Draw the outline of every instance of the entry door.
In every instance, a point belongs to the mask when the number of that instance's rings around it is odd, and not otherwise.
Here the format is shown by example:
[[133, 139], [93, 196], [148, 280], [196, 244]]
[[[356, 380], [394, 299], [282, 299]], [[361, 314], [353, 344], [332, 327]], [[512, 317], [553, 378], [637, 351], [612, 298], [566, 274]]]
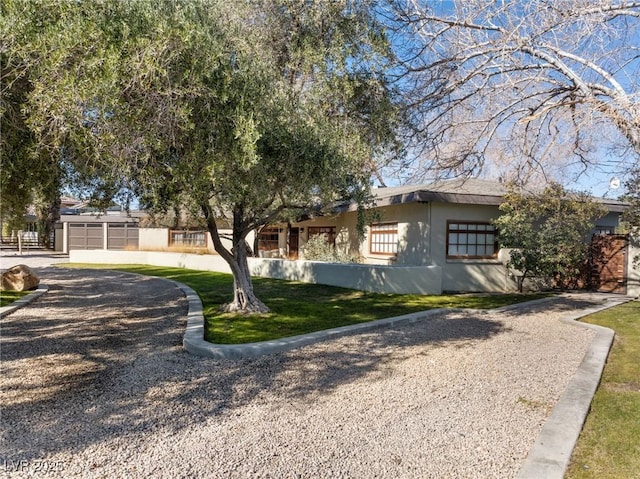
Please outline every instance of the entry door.
[[288, 245], [289, 255], [289, 259], [297, 259], [299, 254], [299, 227], [291, 227], [289, 230], [289, 240]]
[[592, 288], [600, 292], [605, 292], [626, 294], [626, 287], [628, 243], [628, 237], [625, 235], [594, 235], [591, 246], [591, 273], [590, 277]]

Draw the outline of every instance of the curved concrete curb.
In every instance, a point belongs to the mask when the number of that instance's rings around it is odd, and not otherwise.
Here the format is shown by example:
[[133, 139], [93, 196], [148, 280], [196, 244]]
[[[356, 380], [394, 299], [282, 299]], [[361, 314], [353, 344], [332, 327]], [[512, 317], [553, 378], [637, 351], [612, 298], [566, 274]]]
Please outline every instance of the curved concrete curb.
[[621, 298], [621, 300], [610, 300], [604, 305], [591, 308], [569, 315], [561, 319], [562, 322], [576, 326], [591, 329], [596, 333], [579, 367], [543, 427], [533, 447], [530, 451], [518, 474], [516, 479], [562, 479], [568, 466], [572, 453], [581, 431], [603, 371], [615, 334], [613, 330], [600, 326], [575, 322], [579, 318], [628, 302], [632, 298]]
[[[183, 340], [183, 347], [189, 353], [199, 356], [217, 358], [236, 359], [251, 358], [289, 350], [321, 341], [336, 338], [354, 333], [390, 327], [395, 325], [413, 323], [445, 310], [437, 309], [390, 318], [383, 319], [360, 324], [350, 325], [317, 332], [268, 341], [230, 345], [210, 343], [204, 340], [204, 320], [200, 298], [193, 289], [176, 281], [170, 280], [184, 292], [189, 302], [188, 320]], [[445, 309], [449, 311], [457, 311], [457, 309]]]
[[41, 285], [31, 293], [15, 301], [11, 304], [7, 306], [0, 308], [0, 319], [27, 305], [35, 300], [41, 296], [49, 290], [48, 286]]

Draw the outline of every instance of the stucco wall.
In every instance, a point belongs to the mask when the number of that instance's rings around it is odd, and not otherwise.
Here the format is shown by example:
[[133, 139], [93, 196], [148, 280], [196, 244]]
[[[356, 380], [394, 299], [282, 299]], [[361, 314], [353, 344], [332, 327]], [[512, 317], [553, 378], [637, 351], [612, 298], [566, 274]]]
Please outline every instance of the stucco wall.
[[601, 228], [608, 227], [614, 230], [619, 225], [620, 221], [620, 213], [616, 212], [611, 212], [596, 221], [596, 228]]
[[517, 291], [517, 283], [509, 274], [504, 265], [497, 259], [478, 260], [447, 259], [446, 248], [447, 221], [470, 221], [487, 222], [499, 216], [498, 206], [484, 205], [470, 205], [434, 202], [430, 204], [432, 234], [430, 240], [431, 257], [434, 263], [443, 269], [443, 291], [487, 292], [506, 291]]
[[146, 249], [164, 249], [168, 248], [169, 234], [169, 228], [139, 228], [139, 249], [143, 250]]
[[249, 258], [249, 265], [253, 275], [259, 276], [330, 285], [366, 291], [402, 294], [406, 293], [417, 294], [441, 294], [441, 287], [442, 269], [436, 266], [395, 266], [352, 264], [339, 264], [305, 261], [295, 261]]
[[[169, 247], [169, 228], [139, 228], [139, 250], [167, 250]], [[207, 247], [209, 252], [213, 253], [215, 252], [212, 239], [209, 233], [207, 233]], [[255, 234], [252, 231], [247, 237], [247, 242], [252, 248]], [[221, 240], [224, 246], [230, 249], [231, 247], [231, 241], [223, 237]], [[222, 229], [218, 231], [222, 235], [226, 235], [231, 236], [233, 230]]]
[[[419, 267], [410, 267], [323, 263], [319, 262], [293, 261], [257, 258], [249, 258], [249, 265], [252, 275], [331, 285], [367, 291], [387, 293], [441, 294], [441, 268], [435, 266]], [[218, 255], [198, 255], [182, 253], [139, 251], [75, 250], [70, 252], [70, 261], [86, 263], [135, 264], [146, 264], [230, 273], [229, 265]]]

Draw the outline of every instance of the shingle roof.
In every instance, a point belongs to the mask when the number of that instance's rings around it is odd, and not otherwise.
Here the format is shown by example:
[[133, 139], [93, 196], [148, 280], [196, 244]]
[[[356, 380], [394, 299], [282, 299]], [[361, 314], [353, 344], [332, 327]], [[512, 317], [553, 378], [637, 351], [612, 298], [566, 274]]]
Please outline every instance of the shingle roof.
[[[494, 205], [500, 205], [508, 189], [506, 185], [501, 182], [476, 179], [455, 179], [451, 180], [442, 180], [428, 184], [378, 188], [371, 189], [378, 207], [397, 204], [419, 202], [437, 202], [467, 204]], [[616, 200], [594, 197], [593, 200], [603, 204], [610, 212], [623, 212], [629, 204]]]
[[372, 189], [372, 193], [378, 206], [383, 206], [402, 203], [438, 201], [439, 202], [498, 205], [502, 202], [502, 198], [507, 190], [505, 186], [498, 182], [474, 179], [461, 180], [461, 179], [443, 180], [428, 184], [381, 188]]

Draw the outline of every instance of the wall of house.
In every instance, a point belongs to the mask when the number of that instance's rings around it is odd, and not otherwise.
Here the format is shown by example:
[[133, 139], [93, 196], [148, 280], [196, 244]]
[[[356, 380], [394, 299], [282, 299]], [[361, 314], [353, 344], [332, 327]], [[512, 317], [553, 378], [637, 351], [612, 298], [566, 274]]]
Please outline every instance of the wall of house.
[[[148, 250], [152, 251], [156, 250], [165, 250], [169, 249], [169, 228], [157, 228], [139, 228], [139, 250]], [[210, 253], [214, 253], [215, 252], [212, 239], [209, 233], [207, 233], [207, 248]], [[248, 244], [253, 248], [253, 242], [255, 234], [252, 231], [247, 237]], [[221, 240], [224, 246], [230, 249], [232, 244], [231, 240], [223, 238]], [[219, 232], [222, 235], [226, 235], [231, 236], [233, 230], [224, 229], [220, 229]]]
[[601, 218], [596, 221], [596, 229], [607, 228], [611, 228], [612, 232], [615, 232], [616, 227], [618, 227], [620, 222], [620, 214], [622, 213], [616, 212], [611, 212], [602, 218]]
[[432, 235], [430, 237], [430, 244], [431, 258], [434, 264], [441, 267], [443, 272], [442, 291], [469, 292], [486, 292], [513, 291], [517, 290], [517, 282], [509, 273], [503, 263], [498, 259], [448, 259], [446, 248], [447, 221], [468, 221], [487, 222], [499, 216], [498, 206], [488, 205], [473, 205], [432, 202], [430, 207]]
[[398, 247], [397, 254], [393, 257], [371, 253], [370, 235], [368, 230], [361, 247], [366, 263], [384, 263], [400, 265], [428, 265], [432, 263], [430, 255], [429, 226], [429, 209], [428, 204], [418, 203], [409, 203], [407, 204], [389, 206], [377, 209], [382, 214], [378, 222], [383, 223], [393, 222], [398, 224]]

